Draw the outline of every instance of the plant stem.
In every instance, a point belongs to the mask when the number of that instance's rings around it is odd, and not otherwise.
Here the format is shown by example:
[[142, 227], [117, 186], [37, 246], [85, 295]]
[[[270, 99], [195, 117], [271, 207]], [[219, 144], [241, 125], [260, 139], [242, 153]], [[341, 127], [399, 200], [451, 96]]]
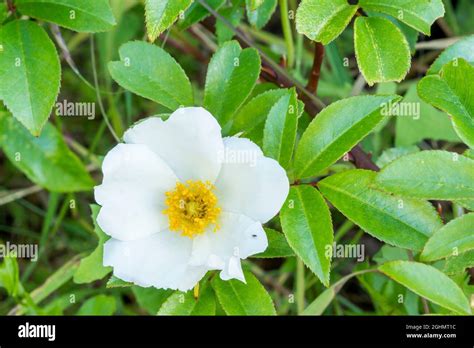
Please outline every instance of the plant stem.
[[303, 261], [299, 258], [297, 258], [296, 282], [296, 296], [297, 312], [299, 315], [304, 311], [305, 305], [305, 281], [304, 266], [305, 268]]
[[279, 0], [281, 22], [283, 33], [285, 39], [287, 55], [287, 67], [292, 68], [294, 64], [295, 51], [291, 26], [290, 24], [288, 8], [288, 0]]

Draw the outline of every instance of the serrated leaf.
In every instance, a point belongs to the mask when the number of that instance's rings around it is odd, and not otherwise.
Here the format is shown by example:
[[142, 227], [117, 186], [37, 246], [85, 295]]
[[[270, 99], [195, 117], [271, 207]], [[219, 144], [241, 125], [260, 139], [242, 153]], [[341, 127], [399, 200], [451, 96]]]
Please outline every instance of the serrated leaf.
[[387, 19], [376, 17], [358, 17], [355, 22], [354, 31], [354, 38], [356, 57], [359, 68], [365, 79], [370, 86], [376, 83], [394, 81], [399, 82], [404, 79], [410, 67], [411, 56], [409, 46], [404, 35], [397, 26]]
[[280, 216], [282, 227], [289, 244], [294, 251], [320, 280], [325, 286], [329, 285], [330, 270], [333, 242], [333, 230], [331, 217], [329, 209], [320, 193], [314, 188], [308, 185], [301, 185], [290, 189], [289, 195], [281, 211]]
[[455, 130], [459, 136], [469, 147], [474, 148], [474, 94], [472, 86], [474, 79], [474, 67], [463, 59], [459, 59], [446, 64], [442, 69], [439, 75], [432, 75], [424, 77], [418, 84], [418, 93], [422, 99], [447, 113], [452, 117], [452, 121]]
[[298, 145], [295, 157], [295, 176], [300, 179], [317, 175], [340, 158], [349, 151], [368, 134], [384, 119], [383, 110], [399, 100], [400, 96], [360, 96], [344, 99], [336, 102], [323, 109], [307, 128]]
[[89, 315], [102, 316], [109, 316], [113, 314], [116, 310], [116, 301], [115, 297], [111, 296], [103, 295], [98, 295], [88, 299], [80, 308], [77, 313], [77, 315], [84, 315], [91, 316]]
[[[184, 14], [184, 18], [178, 22], [178, 26], [181, 30], [185, 30], [194, 24], [201, 21], [210, 15], [207, 9], [200, 4], [199, 1], [194, 1], [191, 6], [190, 5]], [[207, 5], [211, 7], [214, 11], [218, 9], [225, 3], [225, 0], [206, 0]]]
[[457, 256], [454, 256], [447, 259], [444, 267], [443, 272], [450, 275], [455, 274], [464, 273], [465, 269], [474, 267], [474, 250], [470, 250], [466, 252]]
[[92, 214], [91, 215], [94, 226], [94, 231], [98, 238], [98, 244], [94, 251], [88, 256], [82, 259], [77, 270], [76, 271], [73, 279], [76, 284], [89, 283], [101, 279], [112, 271], [112, 267], [107, 267], [103, 266], [103, 244], [107, 241], [108, 237], [99, 226], [96, 221], [100, 208], [99, 206], [94, 204], [91, 207]]
[[200, 293], [197, 299], [193, 297], [193, 291], [189, 291], [185, 293], [181, 292], [176, 292], [170, 296], [168, 298], [162, 305], [157, 314], [160, 315], [170, 315], [201, 316], [205, 315], [206, 316], [215, 315], [216, 309], [216, 301], [214, 293], [211, 287], [208, 284]]
[[0, 52], [0, 98], [13, 115], [17, 119], [35, 136], [39, 136], [43, 127], [47, 121], [59, 91], [61, 70], [58, 56], [54, 45], [44, 30], [34, 22], [23, 20], [15, 20], [0, 28], [0, 44], [3, 48]]
[[193, 103], [193, 94], [191, 84], [184, 71], [171, 55], [159, 47], [148, 43], [137, 41], [129, 42], [121, 46], [119, 52], [121, 58], [121, 62], [110, 62], [108, 66], [111, 74], [115, 81], [120, 85], [136, 94], [154, 101], [165, 106], [171, 110], [175, 110], [181, 106], [191, 106]]
[[15, 0], [15, 5], [20, 12], [24, 15], [50, 22], [52, 22], [69, 29], [80, 32], [101, 32], [111, 29], [116, 23], [108, 0], [83, 0], [79, 1], [75, 0]]
[[26, 175], [33, 182], [51, 191], [58, 192], [66, 192], [87, 191], [93, 188], [94, 182], [88, 173], [85, 167], [76, 155], [69, 150], [61, 135], [52, 124], [47, 123], [40, 137], [34, 137], [17, 121], [9, 114], [0, 112], [0, 146], [13, 165]]
[[474, 248], [474, 213], [470, 213], [452, 220], [442, 228], [431, 236], [425, 245], [420, 259], [423, 261], [432, 261], [463, 253]]
[[260, 5], [252, 8], [251, 4], [253, 0], [246, 0], [247, 17], [250, 24], [258, 29], [263, 28], [268, 22], [271, 18], [276, 8], [277, 4], [277, 0], [262, 0]]
[[175, 291], [168, 289], [158, 289], [153, 287], [145, 288], [138, 286], [132, 286], [132, 291], [140, 307], [146, 310], [150, 315], [155, 315], [163, 304]]
[[128, 287], [130, 287], [134, 285], [133, 283], [124, 281], [112, 275], [107, 282], [106, 287], [109, 288]]
[[314, 41], [320, 42], [324, 45], [326, 45], [339, 36], [347, 26], [358, 9], [358, 5], [351, 5], [345, 0], [303, 0], [297, 9], [296, 18], [296, 28], [299, 33], [305, 35], [310, 39]]
[[145, 14], [147, 31], [150, 42], [154, 42], [158, 36], [171, 26], [178, 18], [178, 16], [190, 6], [193, 0], [145, 0]]
[[258, 254], [253, 255], [250, 257], [257, 258], [278, 258], [295, 256], [294, 252], [289, 245], [284, 234], [269, 228], [265, 228], [266, 233], [268, 241], [268, 245], [267, 249], [263, 252]]
[[386, 275], [409, 289], [415, 293], [425, 298], [434, 303], [460, 314], [470, 314], [471, 310], [467, 299], [456, 283], [443, 273], [435, 268], [421, 263], [406, 261], [392, 261], [379, 266], [379, 270]]
[[288, 169], [292, 158], [296, 138], [298, 118], [298, 101], [295, 88], [286, 95], [280, 98], [271, 109], [266, 120], [264, 131], [263, 146], [263, 150], [265, 155], [278, 161], [283, 168]]
[[432, 25], [437, 18], [443, 17], [444, 13], [444, 6], [441, 0], [360, 0], [358, 5], [367, 11], [375, 11], [388, 14], [394, 17], [415, 29], [427, 35], [431, 34], [430, 30]]
[[461, 58], [469, 62], [470, 64], [474, 64], [474, 35], [470, 35], [458, 41], [444, 50], [433, 63], [429, 69], [426, 74], [429, 75], [434, 74], [438, 74], [443, 66], [451, 61], [456, 58]]
[[381, 168], [385, 166], [391, 162], [405, 155], [417, 152], [421, 151], [420, 150], [417, 146], [406, 146], [402, 147], [398, 147], [390, 148], [384, 151], [378, 158], [376, 162], [375, 162], [377, 166]]
[[400, 107], [398, 113], [394, 113], [395, 119], [395, 146], [404, 146], [416, 144], [426, 139], [442, 140], [456, 142], [460, 142], [459, 138], [454, 130], [450, 120], [446, 115], [418, 97], [416, 84], [412, 84], [406, 93], [402, 102], [398, 104]]
[[424, 151], [417, 153], [404, 156], [394, 161], [381, 170], [376, 178], [376, 182], [379, 187], [388, 191], [406, 196], [424, 199], [445, 200], [474, 199], [474, 160], [458, 154], [445, 151], [435, 150], [437, 151]]
[[[237, 27], [244, 15], [244, 11], [242, 7], [237, 2], [233, 7], [223, 8], [219, 10], [219, 14], [221, 15], [235, 27]], [[217, 18], [215, 26], [216, 26], [216, 35], [218, 40], [218, 44], [221, 45], [228, 41], [232, 39], [234, 35], [234, 31], [227, 26], [223, 21]]]
[[263, 135], [265, 123], [269, 113], [272, 108], [279, 99], [289, 92], [287, 89], [273, 89], [264, 92], [254, 97], [239, 110], [235, 116], [230, 130], [230, 134], [235, 134], [243, 132], [243, 136], [260, 145], [263, 143]]
[[222, 307], [228, 315], [244, 315], [248, 316], [265, 315], [277, 315], [271, 297], [255, 276], [250, 271], [244, 271], [244, 274], [247, 284], [235, 279], [225, 281], [216, 276], [212, 280], [211, 284]]
[[236, 41], [229, 41], [222, 46], [214, 55], [209, 64], [206, 79], [204, 95], [204, 107], [216, 117], [219, 122], [223, 127], [229, 122], [236, 111], [242, 104], [250, 94], [257, 80], [260, 73], [260, 58], [258, 52], [252, 48], [242, 49]]
[[443, 225], [433, 206], [427, 202], [391, 195], [380, 190], [374, 186], [375, 172], [364, 170], [349, 170], [330, 176], [321, 181], [318, 185], [323, 195], [340, 211], [348, 218], [374, 237], [394, 246], [417, 251], [422, 249], [429, 237]]

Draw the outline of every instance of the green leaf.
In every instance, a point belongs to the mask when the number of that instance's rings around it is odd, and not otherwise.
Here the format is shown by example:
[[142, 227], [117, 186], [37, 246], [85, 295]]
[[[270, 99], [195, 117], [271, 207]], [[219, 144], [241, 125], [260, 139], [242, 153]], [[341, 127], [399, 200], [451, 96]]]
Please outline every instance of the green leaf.
[[1, 25], [6, 18], [7, 18], [8, 14], [8, 9], [6, 3], [2, 3], [4, 2], [0, 3], [0, 23]]
[[189, 291], [185, 293], [181, 292], [176, 292], [169, 297], [162, 305], [157, 314], [159, 315], [204, 316], [211, 316], [216, 314], [216, 302], [214, 293], [211, 287], [208, 284], [200, 293], [198, 299], [195, 299], [193, 295], [193, 291]]
[[435, 151], [424, 151], [417, 153], [404, 156], [394, 161], [381, 170], [376, 178], [377, 185], [383, 189], [388, 191], [406, 196], [424, 199], [445, 200], [474, 199], [474, 160], [458, 154], [439, 150]]
[[444, 267], [443, 272], [449, 275], [463, 273], [465, 269], [474, 267], [474, 250], [470, 250], [466, 252], [457, 256], [454, 256], [447, 259]]
[[263, 140], [264, 128], [268, 115], [270, 111], [280, 98], [287, 94], [289, 90], [285, 89], [272, 89], [262, 93], [253, 98], [239, 110], [235, 116], [230, 130], [230, 134], [235, 134], [243, 132], [243, 136], [260, 145], [262, 144]]
[[3, 48], [0, 52], [0, 98], [16, 118], [35, 136], [39, 136], [44, 125], [49, 117], [52, 108], [59, 92], [61, 70], [58, 56], [54, 45], [44, 30], [34, 22], [23, 20], [15, 20], [0, 28], [0, 44]]
[[45, 21], [52, 22], [69, 29], [80, 32], [99, 32], [106, 31], [112, 28], [116, 23], [108, 0], [83, 0], [79, 1], [75, 0], [15, 0], [15, 4], [17, 8], [22, 14]]
[[298, 120], [298, 108], [296, 90], [292, 89], [288, 94], [280, 98], [277, 103], [273, 106], [268, 115], [264, 129], [263, 148], [265, 155], [278, 161], [283, 168], [288, 169], [292, 157], [296, 139], [297, 126]]
[[[237, 27], [244, 15], [244, 11], [242, 7], [241, 7], [238, 2], [231, 7], [219, 9], [219, 14], [221, 15], [235, 27]], [[223, 21], [217, 18], [215, 26], [216, 26], [216, 34], [218, 41], [218, 45], [222, 45], [227, 41], [231, 40], [234, 36], [234, 31], [227, 26]]]
[[471, 310], [468, 301], [461, 290], [456, 283], [443, 273], [435, 268], [421, 263], [406, 261], [392, 261], [384, 264], [379, 267], [380, 271], [389, 277], [398, 282], [420, 296], [424, 297], [430, 301], [441, 306], [460, 314], [470, 314]]
[[150, 42], [154, 42], [158, 36], [171, 26], [177, 19], [179, 15], [191, 5], [192, 0], [145, 0], [145, 14], [147, 31]]
[[226, 281], [222, 280], [217, 276], [212, 280], [211, 284], [224, 311], [229, 315], [248, 315], [252, 316], [261, 315], [276, 315], [276, 313], [271, 297], [255, 276], [250, 272], [244, 270], [244, 274], [247, 284], [235, 279]]
[[259, 29], [263, 28], [268, 22], [271, 18], [276, 8], [277, 4], [277, 0], [261, 0], [261, 4], [256, 7], [251, 7], [252, 0], [246, 0], [247, 17], [250, 24], [255, 27]]
[[445, 11], [442, 0], [364, 0], [360, 0], [358, 5], [367, 11], [375, 11], [385, 13], [394, 17], [415, 29], [427, 35], [431, 34], [430, 30], [432, 25], [437, 18], [443, 17]]
[[133, 283], [127, 282], [120, 279], [112, 275], [108, 281], [106, 287], [109, 288], [128, 287], [134, 286], [133, 285]]
[[105, 295], [99, 295], [91, 298], [86, 301], [80, 308], [76, 314], [82, 316], [84, 315], [107, 316], [113, 315], [116, 310], [116, 300], [114, 297]]
[[443, 225], [434, 208], [430, 203], [392, 195], [379, 190], [374, 186], [375, 172], [364, 170], [349, 170], [328, 177], [319, 182], [318, 186], [325, 197], [340, 211], [348, 218], [374, 237], [392, 245], [403, 248], [417, 251], [422, 249], [429, 237]]
[[236, 41], [229, 41], [222, 46], [214, 55], [209, 63], [205, 86], [204, 103], [204, 107], [215, 116], [223, 127], [230, 121], [233, 115], [250, 94], [257, 80], [260, 73], [260, 58], [258, 52], [252, 48], [242, 49]]
[[340, 158], [349, 151], [368, 134], [384, 119], [383, 110], [397, 102], [401, 97], [393, 95], [391, 96], [360, 96], [344, 99], [336, 102], [323, 109], [307, 128], [300, 141], [295, 156], [295, 174], [297, 178], [304, 178], [317, 175]]
[[375, 162], [377, 166], [381, 168], [385, 166], [391, 162], [405, 155], [417, 152], [421, 151], [420, 150], [417, 146], [407, 146], [403, 147], [398, 147], [390, 148], [384, 151], [378, 158], [376, 162]]
[[325, 286], [329, 285], [331, 259], [332, 255], [333, 239], [333, 230], [331, 217], [329, 209], [320, 193], [314, 188], [308, 185], [300, 185], [302, 186], [292, 187], [280, 214], [281, 223], [286, 237], [290, 246], [303, 261], [317, 276]]
[[65, 192], [88, 191], [93, 188], [94, 182], [77, 156], [69, 150], [61, 135], [52, 124], [47, 123], [40, 137], [37, 138], [33, 136], [17, 121], [9, 114], [0, 112], [0, 146], [13, 165], [21, 171], [33, 182], [51, 191], [58, 192]]
[[284, 234], [269, 228], [265, 228], [266, 233], [268, 241], [268, 245], [267, 249], [263, 252], [250, 257], [257, 258], [278, 258], [295, 256], [294, 252], [289, 245]]
[[326, 45], [339, 36], [347, 26], [358, 9], [358, 5], [349, 5], [348, 0], [303, 0], [297, 9], [296, 18], [296, 28], [299, 33], [303, 34], [313, 41], [321, 42], [324, 45]]
[[171, 110], [175, 110], [181, 106], [189, 106], [193, 105], [193, 94], [191, 84], [184, 71], [171, 55], [159, 47], [152, 44], [138, 41], [129, 42], [121, 46], [119, 52], [121, 58], [121, 62], [110, 62], [108, 66], [111, 74], [115, 81], [120, 85], [136, 94], [154, 101], [165, 106]]
[[470, 35], [458, 41], [444, 50], [438, 57], [431, 66], [428, 71], [426, 75], [438, 74], [443, 66], [451, 61], [456, 58], [461, 58], [467, 61], [471, 64], [474, 64], [474, 35]]
[[251, 10], [255, 10], [263, 4], [265, 0], [247, 0], [247, 5]]
[[[194, 24], [201, 21], [210, 15], [207, 9], [205, 8], [196, 0], [192, 4], [184, 13], [184, 19], [178, 22], [178, 26], [181, 30], [185, 30]], [[225, 2], [225, 0], [206, 0], [206, 2], [212, 9], [216, 10], [220, 8]]]
[[423, 261], [433, 261], [455, 255], [474, 249], [474, 235], [473, 231], [474, 227], [474, 213], [470, 213], [452, 220], [442, 228], [430, 237], [424, 248], [420, 259]]
[[443, 113], [424, 101], [418, 96], [416, 84], [412, 84], [406, 93], [402, 102], [398, 104], [400, 106], [399, 111], [394, 113], [396, 125], [395, 126], [395, 146], [404, 146], [416, 144], [425, 139], [444, 140], [454, 142], [461, 142], [453, 128], [452, 124], [448, 117]]
[[104, 233], [97, 223], [97, 216], [100, 210], [100, 206], [93, 204], [91, 207], [92, 215], [91, 215], [94, 226], [94, 231], [98, 238], [98, 244], [94, 251], [88, 256], [82, 259], [79, 266], [74, 275], [73, 279], [75, 283], [79, 284], [92, 282], [103, 278], [112, 271], [112, 267], [107, 267], [103, 266], [103, 245], [109, 237]]
[[155, 315], [163, 304], [175, 291], [168, 289], [158, 289], [153, 287], [145, 288], [137, 286], [132, 286], [132, 291], [140, 307], [146, 310], [150, 315]]
[[0, 287], [5, 288], [5, 289], [9, 295], [15, 298], [21, 297], [24, 293], [24, 289], [20, 281], [19, 274], [19, 269], [16, 257], [15, 255], [2, 256], [3, 261], [0, 265]]
[[422, 99], [449, 114], [452, 118], [454, 128], [459, 136], [469, 147], [474, 148], [474, 94], [472, 88], [472, 81], [474, 81], [474, 67], [463, 59], [459, 59], [446, 64], [442, 69], [439, 75], [433, 75], [427, 76], [420, 81], [418, 85], [418, 93]]
[[410, 63], [411, 59], [409, 46], [404, 35], [397, 26], [387, 19], [376, 17], [358, 17], [355, 22], [354, 36], [356, 56], [359, 68], [364, 77], [371, 87], [374, 83], [393, 81], [399, 82], [404, 79], [410, 67]]

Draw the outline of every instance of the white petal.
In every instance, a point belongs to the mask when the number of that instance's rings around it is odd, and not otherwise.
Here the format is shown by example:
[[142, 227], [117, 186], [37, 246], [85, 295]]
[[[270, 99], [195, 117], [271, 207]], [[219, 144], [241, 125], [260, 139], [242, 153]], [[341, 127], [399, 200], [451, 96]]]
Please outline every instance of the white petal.
[[115, 239], [111, 239], [104, 244], [104, 266], [113, 266], [113, 274], [117, 277], [125, 281], [132, 282], [140, 286], [146, 287], [153, 286], [157, 288], [170, 289], [174, 289], [182, 291], [186, 291], [193, 288], [196, 283], [206, 274], [208, 268], [201, 266], [190, 266], [188, 263], [192, 249], [192, 240], [175, 232], [165, 230], [151, 236], [141, 239], [133, 241], [120, 241]]
[[174, 188], [178, 179], [167, 165], [153, 152], [146, 145], [126, 144], [117, 144], [105, 157], [102, 168], [104, 175], [103, 183], [95, 188], [95, 199], [102, 207], [97, 218], [97, 222], [104, 232], [114, 238], [122, 240], [132, 240], [145, 237], [168, 227], [168, 217], [161, 212], [167, 207], [164, 206], [165, 192]]
[[221, 171], [215, 184], [220, 207], [225, 211], [243, 214], [264, 223], [277, 214], [284, 202], [289, 192], [289, 182], [284, 169], [275, 160], [265, 157], [257, 145], [247, 139], [231, 137], [224, 139], [225, 149]]
[[235, 278], [245, 281], [240, 263], [240, 259], [244, 259], [250, 256], [263, 251], [267, 248], [268, 244], [267, 238], [260, 222], [251, 219], [243, 215], [224, 212], [219, 219], [220, 229], [216, 231], [210, 230], [201, 235], [196, 236], [193, 240], [193, 249], [190, 264], [197, 266], [204, 265], [211, 269], [215, 269], [222, 270], [221, 274], [221, 278], [225, 280]]
[[179, 109], [172, 113], [168, 120], [164, 121], [156, 117], [151, 117], [135, 125], [125, 133], [124, 139], [127, 143], [146, 144], [169, 164], [181, 181], [192, 180], [198, 180], [214, 182], [220, 170], [219, 155], [224, 148], [219, 124], [211, 114], [203, 108], [193, 107]]

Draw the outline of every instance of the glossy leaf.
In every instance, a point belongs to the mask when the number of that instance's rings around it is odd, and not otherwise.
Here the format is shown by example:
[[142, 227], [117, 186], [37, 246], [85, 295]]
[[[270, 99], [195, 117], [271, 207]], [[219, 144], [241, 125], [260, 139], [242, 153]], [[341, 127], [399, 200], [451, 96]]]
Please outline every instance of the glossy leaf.
[[244, 137], [248, 138], [259, 145], [262, 144], [263, 140], [264, 127], [269, 113], [278, 100], [290, 92], [286, 89], [272, 89], [259, 94], [253, 98], [240, 109], [235, 116], [230, 130], [230, 134], [236, 134], [242, 132]]
[[220, 279], [219, 276], [214, 277], [211, 283], [219, 302], [224, 310], [229, 315], [275, 315], [276, 313], [271, 297], [253, 274], [247, 271], [244, 271], [244, 275], [246, 280], [246, 284], [238, 280], [234, 279], [226, 281]]
[[284, 234], [269, 228], [265, 228], [266, 233], [268, 241], [268, 245], [267, 249], [263, 252], [250, 257], [257, 258], [275, 258], [290, 257], [295, 255], [293, 251], [289, 245]]
[[77, 313], [77, 315], [90, 315], [109, 316], [113, 314], [116, 310], [116, 301], [115, 297], [104, 295], [98, 295], [91, 298], [86, 301], [80, 308]]
[[157, 315], [187, 315], [185, 316], [194, 315], [215, 315], [216, 309], [216, 301], [214, 293], [211, 287], [209, 285], [201, 291], [197, 300], [193, 295], [193, 291], [189, 291], [185, 293], [180, 292], [176, 292], [169, 297], [163, 304], [159, 310]]
[[186, 10], [191, 4], [193, 0], [145, 0], [145, 14], [147, 31], [150, 42], [154, 42], [158, 36], [171, 26], [178, 18], [178, 16]]
[[60, 192], [66, 192], [87, 191], [93, 188], [94, 182], [77, 156], [69, 150], [61, 135], [52, 124], [47, 123], [40, 137], [37, 138], [33, 136], [17, 121], [9, 114], [0, 112], [0, 146], [9, 160], [33, 182], [51, 191]]
[[252, 0], [246, 0], [247, 17], [250, 24], [259, 29], [263, 28], [267, 24], [274, 12], [276, 8], [277, 4], [277, 0], [262, 0], [260, 5], [256, 7], [251, 5]]
[[431, 26], [437, 18], [443, 17], [444, 13], [444, 6], [442, 0], [360, 0], [359, 4], [364, 10], [382, 12], [390, 15], [417, 30], [427, 35], [431, 35]]
[[421, 260], [426, 261], [433, 261], [451, 256], [455, 256], [464, 252], [474, 249], [474, 213], [470, 213], [452, 220], [432, 236], [430, 238], [426, 244], [421, 255]]
[[459, 59], [446, 64], [442, 69], [439, 75], [431, 75], [424, 78], [418, 83], [418, 93], [422, 99], [449, 114], [452, 118], [454, 128], [459, 136], [469, 147], [474, 148], [474, 93], [472, 88], [472, 84], [474, 80], [474, 67], [463, 59]]
[[265, 125], [263, 143], [263, 150], [265, 155], [278, 161], [283, 168], [288, 169], [292, 157], [296, 139], [298, 111], [298, 106], [297, 101], [296, 90], [293, 89], [286, 95], [280, 98], [277, 103], [273, 106], [268, 115]]
[[450, 200], [463, 199], [474, 199], [474, 160], [458, 154], [440, 150], [436, 151], [424, 151], [417, 153], [404, 156], [394, 161], [381, 170], [376, 179], [377, 185], [385, 190], [406, 196], [424, 199]]
[[427, 202], [391, 195], [376, 188], [374, 184], [375, 172], [364, 170], [351, 170], [333, 175], [319, 182], [319, 187], [324, 196], [340, 211], [348, 218], [374, 237], [387, 243], [395, 246], [416, 251], [421, 250], [428, 239], [433, 233], [442, 227], [442, 223], [433, 206]]
[[447, 259], [444, 267], [443, 272], [450, 275], [455, 274], [463, 273], [466, 269], [474, 267], [474, 250], [470, 250], [466, 252], [457, 256], [454, 256]]
[[148, 43], [136, 41], [123, 44], [119, 50], [121, 62], [110, 62], [108, 66], [111, 74], [114, 79], [118, 84], [134, 93], [163, 105], [172, 110], [174, 110], [182, 106], [189, 106], [193, 104], [193, 96], [191, 84], [184, 71], [178, 63], [164, 50], [157, 46]]
[[61, 70], [58, 56], [54, 45], [43, 28], [33, 22], [24, 20], [15, 20], [0, 28], [0, 44], [3, 48], [0, 52], [0, 98], [13, 115], [17, 119], [35, 136], [39, 136], [49, 116], [59, 91]]
[[359, 68], [369, 85], [381, 82], [395, 81], [399, 82], [404, 79], [410, 67], [411, 56], [409, 46], [404, 35], [397, 26], [387, 19], [376, 17], [358, 17], [355, 22], [354, 35], [356, 56]]
[[297, 178], [304, 178], [317, 175], [340, 158], [349, 151], [368, 134], [384, 119], [383, 110], [396, 103], [401, 97], [394, 96], [360, 96], [344, 99], [336, 102], [323, 109], [311, 123], [304, 133], [299, 143], [295, 156], [295, 174]]
[[460, 314], [470, 314], [471, 310], [467, 299], [456, 283], [443, 273], [435, 268], [421, 263], [406, 261], [394, 261], [383, 264], [378, 268], [381, 272], [403, 285], [415, 293], [425, 298], [434, 303]]
[[83, 0], [79, 1], [75, 0], [15, 0], [15, 4], [17, 8], [22, 14], [45, 21], [52, 22], [69, 29], [80, 32], [102, 32], [110, 29], [116, 24], [115, 19], [109, 4], [109, 0]]
[[296, 27], [298, 32], [305, 35], [310, 39], [314, 41], [320, 42], [324, 45], [326, 45], [339, 36], [346, 27], [358, 9], [358, 6], [349, 4], [347, 0], [303, 0], [298, 8], [296, 15]]
[[[178, 26], [181, 30], [185, 30], [194, 24], [203, 20], [210, 15], [207, 9], [200, 4], [198, 0], [194, 0], [192, 4], [188, 8], [185, 12], [183, 16], [184, 18], [178, 22]], [[225, 0], [206, 0], [206, 2], [212, 9], [216, 10], [220, 8], [225, 2]]]
[[166, 300], [175, 292], [169, 289], [158, 289], [153, 287], [145, 288], [138, 286], [132, 286], [132, 291], [137, 301], [141, 308], [145, 309], [148, 313], [152, 315], [156, 315], [158, 311]]
[[438, 57], [431, 66], [428, 71], [426, 75], [438, 74], [443, 66], [451, 61], [456, 58], [461, 58], [467, 61], [471, 64], [474, 64], [474, 35], [470, 35], [458, 41], [444, 50]]
[[216, 117], [221, 125], [224, 126], [230, 121], [233, 115], [246, 99], [254, 87], [260, 73], [260, 58], [257, 51], [253, 48], [249, 48], [242, 50], [236, 41], [231, 41], [224, 44], [214, 55], [209, 63], [206, 80], [204, 96], [204, 107]]
[[329, 285], [330, 270], [333, 242], [333, 230], [331, 217], [329, 209], [320, 193], [314, 188], [308, 185], [301, 185], [303, 186], [292, 187], [288, 197], [281, 211], [280, 217], [284, 233], [290, 246], [303, 261], [317, 276], [325, 286]]

